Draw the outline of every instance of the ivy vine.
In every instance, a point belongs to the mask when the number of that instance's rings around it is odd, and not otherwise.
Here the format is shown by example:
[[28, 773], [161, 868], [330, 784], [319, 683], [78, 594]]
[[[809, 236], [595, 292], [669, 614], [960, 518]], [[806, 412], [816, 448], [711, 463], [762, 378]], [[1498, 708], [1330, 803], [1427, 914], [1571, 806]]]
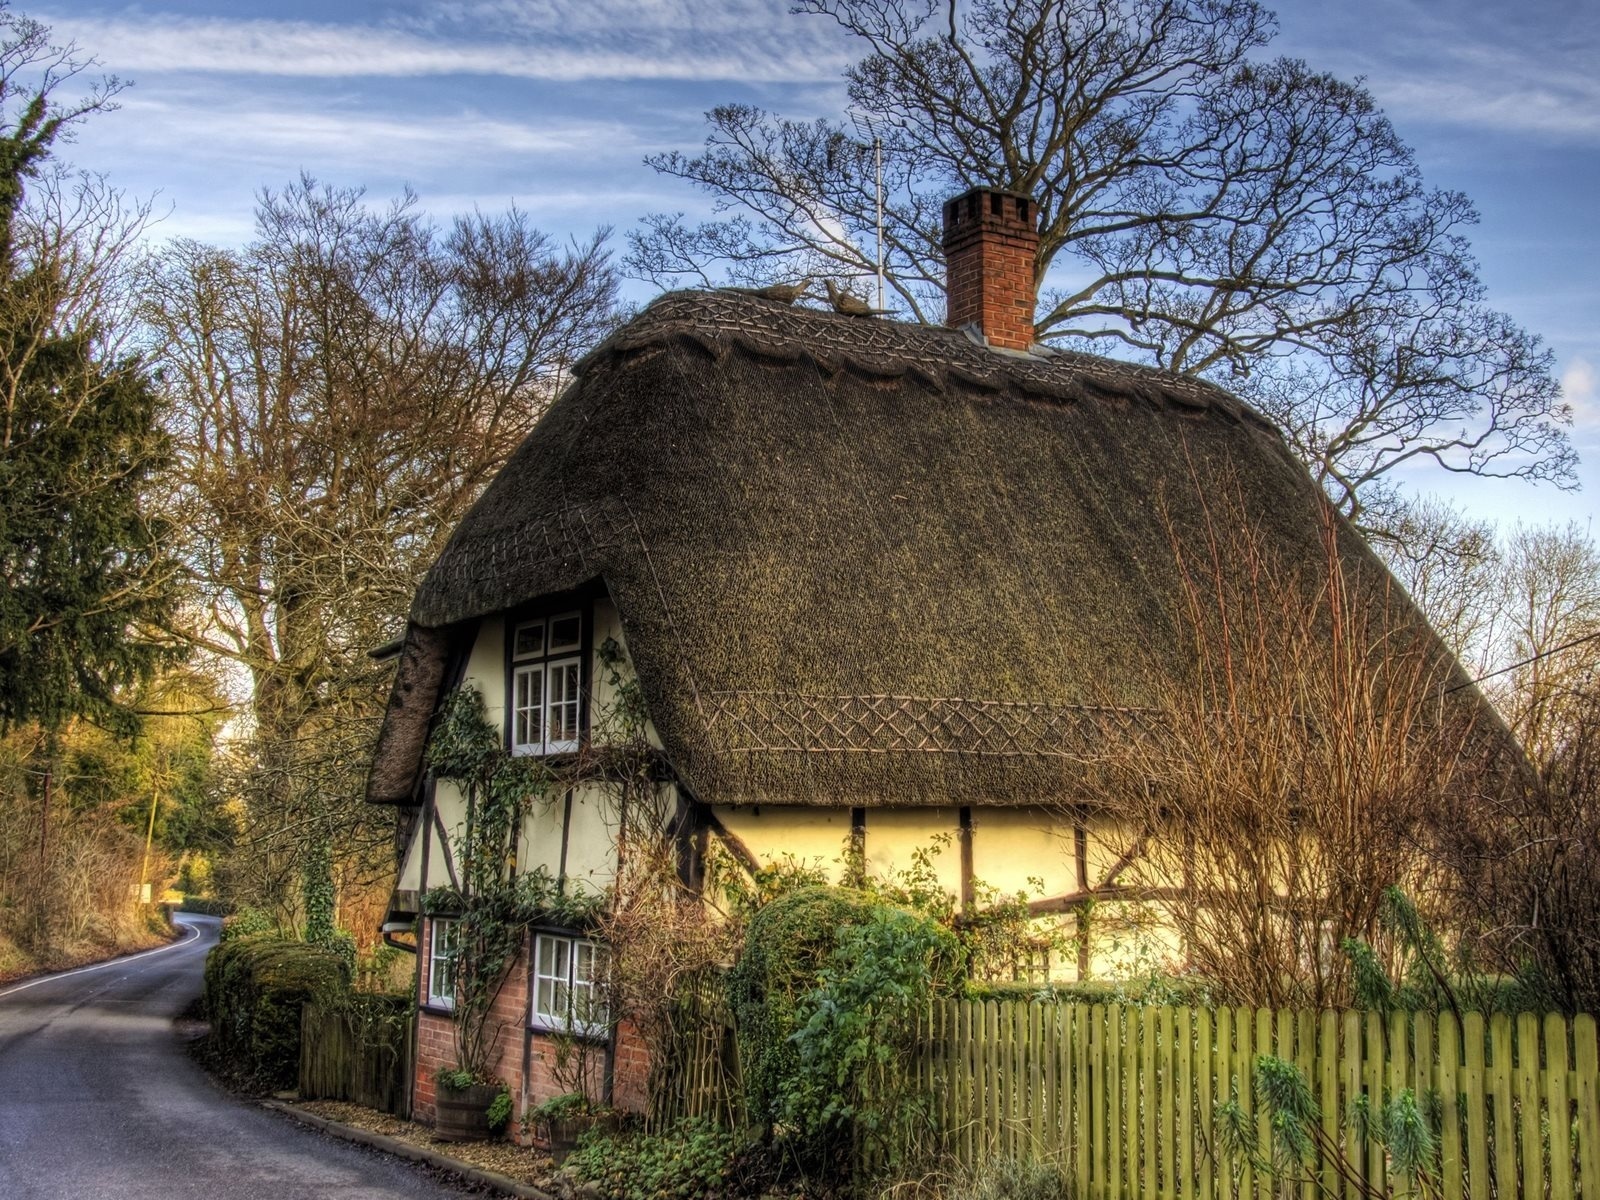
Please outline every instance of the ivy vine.
[[567, 910], [561, 887], [542, 870], [520, 873], [516, 869], [516, 851], [523, 820], [534, 804], [549, 800], [556, 778], [542, 760], [507, 754], [498, 730], [488, 721], [480, 693], [464, 686], [446, 698], [428, 752], [428, 765], [438, 778], [456, 783], [466, 804], [465, 830], [458, 842], [459, 887], [431, 888], [423, 898], [424, 913], [453, 919], [456, 1074], [489, 1083], [500, 1029], [491, 1017], [492, 1007], [521, 949], [529, 926], [539, 921], [581, 915]]

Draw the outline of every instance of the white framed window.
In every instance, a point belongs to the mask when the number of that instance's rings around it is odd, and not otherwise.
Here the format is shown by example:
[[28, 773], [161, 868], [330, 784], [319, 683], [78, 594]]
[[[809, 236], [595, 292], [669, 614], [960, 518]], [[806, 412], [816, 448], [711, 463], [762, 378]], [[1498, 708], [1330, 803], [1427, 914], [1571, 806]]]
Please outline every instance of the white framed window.
[[609, 965], [609, 950], [603, 945], [581, 937], [541, 933], [535, 935], [534, 958], [534, 984], [530, 1000], [530, 1025], [535, 1028], [564, 1032], [574, 1032], [597, 1037], [604, 1036], [609, 1026], [609, 1015], [605, 995], [605, 980]]
[[455, 1005], [455, 960], [457, 937], [456, 921], [432, 917], [430, 921], [430, 936], [427, 981], [427, 1003], [433, 1007], [453, 1009]]
[[577, 611], [515, 623], [512, 631], [511, 708], [511, 750], [516, 755], [556, 754], [578, 750], [580, 740], [582, 659], [573, 653], [582, 647], [582, 615]]

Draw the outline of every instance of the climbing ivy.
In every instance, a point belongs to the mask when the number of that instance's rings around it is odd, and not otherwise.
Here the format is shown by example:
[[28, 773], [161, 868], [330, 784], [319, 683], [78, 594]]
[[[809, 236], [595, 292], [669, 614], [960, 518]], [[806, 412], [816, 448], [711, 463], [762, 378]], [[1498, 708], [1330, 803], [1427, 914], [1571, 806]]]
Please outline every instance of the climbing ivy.
[[520, 874], [515, 870], [518, 834], [531, 805], [549, 799], [555, 780], [542, 760], [508, 755], [497, 730], [488, 722], [480, 693], [464, 686], [446, 698], [428, 753], [429, 766], [439, 778], [454, 782], [462, 791], [468, 817], [458, 845], [459, 888], [433, 888], [424, 896], [424, 911], [433, 916], [449, 915], [455, 922], [454, 952], [456, 1071], [483, 1082], [493, 1082], [490, 1070], [500, 1029], [491, 1019], [491, 1009], [518, 955], [530, 924], [550, 917], [561, 890], [542, 870]]

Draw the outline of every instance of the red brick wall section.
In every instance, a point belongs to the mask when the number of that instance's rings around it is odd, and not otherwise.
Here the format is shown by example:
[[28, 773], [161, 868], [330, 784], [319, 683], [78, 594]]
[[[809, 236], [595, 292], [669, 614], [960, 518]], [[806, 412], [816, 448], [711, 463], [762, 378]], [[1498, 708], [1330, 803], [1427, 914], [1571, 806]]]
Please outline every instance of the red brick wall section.
[[[494, 1071], [506, 1084], [517, 1104], [512, 1133], [518, 1134], [521, 1112], [570, 1089], [556, 1079], [556, 1044], [550, 1036], [527, 1028], [529, 963], [526, 943], [492, 1008], [490, 1019], [500, 1025]], [[418, 1011], [413, 1119], [430, 1124], [435, 1119], [436, 1073], [442, 1067], [455, 1065], [456, 1053], [453, 1018], [440, 1012]], [[649, 1054], [635, 1027], [625, 1020], [618, 1027], [614, 1065], [613, 1103], [630, 1111], [643, 1112], [648, 1099]], [[426, 1004], [426, 974], [433, 921], [425, 921], [421, 945], [418, 1004]], [[598, 1045], [591, 1057], [588, 1093], [597, 1097], [603, 1093], [605, 1055]]]

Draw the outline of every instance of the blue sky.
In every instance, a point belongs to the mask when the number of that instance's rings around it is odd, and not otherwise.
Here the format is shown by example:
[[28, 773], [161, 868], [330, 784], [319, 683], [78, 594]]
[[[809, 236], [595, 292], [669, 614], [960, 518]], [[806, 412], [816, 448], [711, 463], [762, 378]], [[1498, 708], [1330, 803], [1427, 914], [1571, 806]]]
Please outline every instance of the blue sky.
[[[456, 0], [384, 3], [241, 0], [145, 0], [141, 3], [59, 1], [18, 5], [134, 83], [117, 112], [86, 124], [67, 156], [138, 195], [156, 194], [165, 217], [155, 234], [237, 244], [249, 238], [254, 192], [307, 171], [328, 183], [365, 185], [376, 199], [411, 185], [432, 213], [501, 208], [514, 201], [551, 233], [582, 234], [603, 223], [625, 233], [646, 211], [700, 208], [701, 198], [643, 166], [645, 154], [700, 145], [704, 109], [727, 100], [747, 100], [796, 116], [837, 115], [844, 101], [840, 72], [856, 53], [826, 20], [788, 15], [785, 0]], [[1430, 183], [1468, 192], [1483, 214], [1473, 239], [1493, 301], [1549, 341], [1577, 416], [1573, 437], [1584, 457], [1581, 493], [1417, 473], [1413, 486], [1445, 493], [1480, 515], [1588, 520], [1600, 491], [1600, 39], [1600, 0], [1294, 0], [1276, 5], [1282, 32], [1272, 48], [1346, 76], [1361, 75], [1417, 153]]]

